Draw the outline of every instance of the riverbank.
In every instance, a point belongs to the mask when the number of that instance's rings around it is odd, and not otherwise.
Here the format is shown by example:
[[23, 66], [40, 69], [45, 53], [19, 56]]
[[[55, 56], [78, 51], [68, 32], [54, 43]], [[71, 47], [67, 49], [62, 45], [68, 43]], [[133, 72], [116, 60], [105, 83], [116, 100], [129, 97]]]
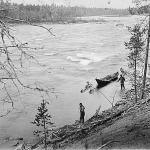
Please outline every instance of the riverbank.
[[[122, 100], [117, 102], [113, 107], [102, 112], [98, 112], [92, 117], [83, 124], [82, 125], [77, 122], [71, 125], [67, 125], [61, 128], [54, 130], [52, 135], [48, 139], [47, 144], [48, 142], [48, 148], [51, 149], [96, 149], [98, 150], [103, 148], [114, 149], [145, 149], [149, 148], [150, 144], [150, 138], [149, 140], [150, 134], [150, 100], [149, 98], [142, 100], [140, 100], [135, 104], [133, 100], [133, 90], [122, 91]], [[13, 142], [13, 146], [9, 149], [17, 149], [14, 143], [18, 143], [18, 148], [24, 145], [30, 149], [39, 150], [43, 150], [43, 145], [41, 141], [35, 141], [35, 144], [31, 143], [27, 145], [22, 142], [17, 142], [20, 140], [16, 138], [16, 142], [9, 141], [10, 146]]]
[[54, 148], [67, 149], [99, 149], [103, 148], [116, 149], [120, 149], [125, 148], [123, 149], [142, 148], [142, 149], [149, 148], [150, 144], [149, 135], [150, 137], [150, 99], [141, 100], [137, 103], [135, 104], [132, 98], [128, 98], [134, 96], [133, 92], [134, 91], [130, 90], [122, 94], [122, 101], [117, 102], [113, 107], [99, 114], [94, 115], [93, 117], [86, 121], [84, 125], [75, 124], [70, 126], [65, 126], [57, 131], [61, 135], [59, 140], [57, 136], [55, 143], [53, 139], [53, 141], [48, 141], [56, 147]]
[[150, 113], [150, 105], [148, 101], [147, 105], [145, 100], [144, 100], [134, 105], [129, 105], [129, 106], [125, 111], [121, 113], [116, 117], [109, 120], [104, 124], [95, 128], [95, 130], [92, 130], [90, 134], [86, 137], [81, 140], [69, 145], [70, 146], [68, 146], [64, 148], [71, 149], [69, 148], [78, 149], [100, 149], [104, 148], [113, 149], [145, 149], [149, 148], [150, 144], [149, 135], [150, 137], [150, 125], [149, 121]]
[[[40, 21], [36, 22], [38, 21], [33, 21], [19, 20], [15, 20], [15, 19], [11, 21], [6, 22], [12, 25], [10, 26], [19, 25], [29, 25], [27, 24], [31, 25], [35, 24], [36, 25], [41, 25], [45, 24], [47, 25], [52, 24], [50, 25], [57, 24], [77, 24], [92, 23], [100, 23], [98, 24], [109, 22], [104, 19], [100, 17], [104, 17], [103, 16], [99, 16], [99, 18], [95, 19], [94, 18], [84, 19], [84, 17], [74, 18], [69, 19], [65, 20], [51, 21]], [[86, 16], [85, 18], [87, 18]]]
[[23, 25], [29, 24], [33, 25], [32, 24], [40, 25], [38, 24], [75, 24], [90, 23], [104, 23], [109, 22], [104, 18], [110, 17], [108, 18], [118, 17], [116, 18], [127, 17], [131, 17], [131, 15], [103, 15], [99, 16], [91, 16], [77, 17], [67, 18], [59, 20], [50, 20], [34, 21], [23, 20], [15, 19], [15, 17], [13, 21], [13, 18], [9, 20], [8, 18], [7, 24], [8, 23], [14, 25], [20, 25], [24, 24]]

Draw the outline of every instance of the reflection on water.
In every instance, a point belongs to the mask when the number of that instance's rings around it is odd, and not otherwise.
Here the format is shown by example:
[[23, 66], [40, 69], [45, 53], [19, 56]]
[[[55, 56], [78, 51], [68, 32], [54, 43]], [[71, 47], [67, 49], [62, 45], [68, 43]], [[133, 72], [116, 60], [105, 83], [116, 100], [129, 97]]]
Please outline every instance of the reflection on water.
[[[31, 83], [35, 80], [49, 87], [54, 87], [58, 92], [57, 97], [53, 96], [51, 98], [51, 102], [49, 108], [51, 114], [56, 125], [59, 126], [72, 123], [79, 118], [79, 103], [82, 102], [85, 107], [86, 116], [85, 120], [93, 115], [98, 107], [101, 105], [103, 110], [110, 107], [110, 104], [100, 92], [89, 95], [88, 93], [80, 93], [80, 91], [85, 85], [87, 80], [96, 86], [95, 77], [99, 78], [118, 71], [121, 66], [125, 66], [125, 59], [127, 52], [124, 46], [124, 41], [127, 41], [129, 37], [126, 27], [134, 23], [136, 19], [132, 17], [105, 17], [106, 22], [99, 24], [96, 23], [55, 25], [44, 25], [47, 27], [53, 27], [53, 33], [57, 36], [52, 36], [41, 28], [24, 25], [15, 27], [17, 36], [21, 41], [25, 41], [31, 44], [31, 46], [42, 48], [33, 53], [44, 67], [34, 64], [24, 67], [30, 69], [23, 78], [24, 83]], [[30, 123], [34, 117], [36, 109], [40, 102], [39, 96], [35, 95], [26, 94], [22, 96], [22, 101], [20, 101], [16, 104], [17, 110], [12, 114], [0, 122], [0, 131], [2, 136], [19, 136], [17, 135], [28, 137], [32, 136], [33, 127]], [[118, 83], [115, 82], [100, 90], [111, 99], [117, 89], [119, 95], [119, 90], [120, 88]], [[124, 26], [115, 26], [120, 23]], [[120, 96], [117, 96], [116, 100], [118, 100]]]

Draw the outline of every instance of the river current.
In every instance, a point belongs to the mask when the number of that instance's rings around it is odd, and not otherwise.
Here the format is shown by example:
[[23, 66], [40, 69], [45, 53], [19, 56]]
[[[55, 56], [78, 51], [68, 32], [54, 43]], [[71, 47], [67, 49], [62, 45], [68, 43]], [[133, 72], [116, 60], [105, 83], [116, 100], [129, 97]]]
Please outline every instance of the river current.
[[[14, 31], [19, 40], [27, 42], [33, 47], [37, 47], [38, 48], [35, 54], [38, 60], [43, 65], [41, 66], [33, 62], [24, 68], [29, 69], [23, 78], [26, 83], [30, 83], [36, 81], [50, 88], [55, 88], [56, 94], [51, 94], [50, 99], [50, 103], [48, 106], [53, 121], [57, 127], [73, 123], [79, 119], [79, 103], [82, 102], [85, 107], [86, 116], [85, 117], [85, 121], [95, 113], [97, 108], [101, 105], [101, 111], [111, 107], [110, 103], [106, 99], [100, 92], [95, 93], [90, 95], [88, 92], [82, 93], [79, 91], [86, 85], [86, 81], [90, 81], [93, 85], [96, 85], [95, 78], [100, 78], [112, 73], [119, 71], [119, 67], [127, 67], [126, 60], [128, 51], [125, 49], [124, 42], [129, 40], [129, 33], [126, 26], [131, 26], [137, 21], [137, 17], [127, 16], [129, 17], [96, 17], [105, 20], [104, 22], [69, 24], [61, 24], [43, 25], [49, 28], [52, 27], [52, 31], [55, 36], [50, 35], [47, 31], [41, 28], [27, 25], [19, 25], [14, 27]], [[32, 130], [33, 132], [34, 126], [29, 122], [33, 121], [38, 105], [40, 104], [41, 98], [35, 94], [23, 95], [21, 100], [15, 104], [16, 109], [9, 115], [7, 117], [1, 118], [0, 125], [0, 129], [1, 137], [33, 137]], [[117, 93], [115, 101], [119, 100], [119, 94], [120, 86], [118, 82], [115, 82], [100, 90], [102, 92], [111, 100], [116, 90]]]

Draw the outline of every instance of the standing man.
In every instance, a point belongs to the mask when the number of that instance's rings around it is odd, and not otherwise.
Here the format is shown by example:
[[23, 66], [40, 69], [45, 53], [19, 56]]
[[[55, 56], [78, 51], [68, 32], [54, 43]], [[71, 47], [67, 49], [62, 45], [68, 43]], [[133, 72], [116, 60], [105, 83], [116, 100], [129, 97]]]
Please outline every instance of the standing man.
[[84, 122], [85, 110], [84, 112], [85, 108], [82, 104], [82, 103], [79, 104], [80, 108], [80, 123], [84, 123]]
[[120, 81], [121, 86], [121, 90], [124, 89], [125, 89], [124, 83], [125, 81], [125, 79], [121, 74], [120, 77], [118, 81]]

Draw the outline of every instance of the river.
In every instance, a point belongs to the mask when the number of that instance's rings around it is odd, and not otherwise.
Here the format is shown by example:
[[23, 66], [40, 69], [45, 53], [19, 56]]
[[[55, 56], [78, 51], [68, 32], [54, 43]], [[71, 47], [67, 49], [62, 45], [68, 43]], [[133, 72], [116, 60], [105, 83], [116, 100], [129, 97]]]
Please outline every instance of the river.
[[[124, 42], [129, 40], [129, 33], [126, 26], [131, 26], [137, 21], [137, 17], [127, 16], [129, 17], [98, 17], [105, 20], [105, 22], [101, 22], [77, 24], [60, 24], [44, 25], [45, 27], [52, 28], [52, 31], [55, 36], [50, 35], [47, 31], [41, 28], [27, 25], [19, 25], [15, 26], [13, 31], [19, 40], [23, 42], [26, 41], [33, 47], [40, 48], [32, 52], [43, 66], [41, 66], [33, 62], [26, 64], [25, 69], [28, 69], [23, 77], [23, 81], [26, 83], [31, 83], [35, 81], [43, 85], [51, 88], [55, 88], [56, 94], [51, 94], [50, 99], [50, 103], [48, 106], [53, 121], [57, 127], [73, 123], [79, 119], [79, 103], [82, 102], [85, 107], [86, 114], [85, 119], [86, 120], [94, 114], [97, 108], [101, 105], [101, 111], [106, 109], [111, 106], [104, 96], [99, 92], [90, 95], [89, 93], [80, 93], [80, 90], [85, 87], [86, 81], [89, 81], [96, 86], [95, 79], [119, 71], [119, 67], [127, 67], [126, 61], [127, 51], [124, 46]], [[29, 122], [33, 121], [38, 105], [40, 104], [41, 98], [30, 91], [32, 94], [28, 94], [21, 96], [21, 100], [17, 101], [15, 105], [16, 109], [11, 114], [6, 117], [0, 118], [0, 129], [1, 137], [24, 137], [29, 138], [33, 137], [32, 130], [33, 132], [34, 126]], [[120, 84], [116, 82], [100, 90], [102, 92], [111, 100], [116, 90], [117, 92], [115, 101], [119, 100]]]

